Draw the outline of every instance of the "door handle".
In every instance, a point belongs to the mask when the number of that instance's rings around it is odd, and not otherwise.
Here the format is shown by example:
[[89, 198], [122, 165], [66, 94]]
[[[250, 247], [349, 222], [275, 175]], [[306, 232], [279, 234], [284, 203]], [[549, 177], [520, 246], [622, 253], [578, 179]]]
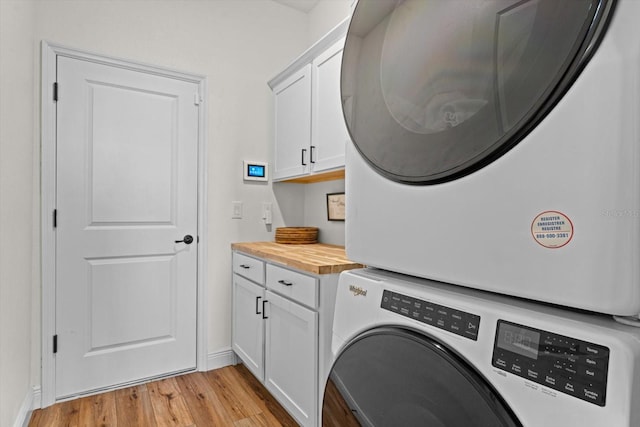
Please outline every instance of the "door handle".
[[182, 240], [175, 240], [175, 243], [184, 243], [188, 245], [192, 243], [194, 240], [193, 236], [189, 235], [185, 235]]
[[308, 165], [305, 162], [305, 154], [307, 150], [308, 149], [302, 149], [301, 152], [301, 164], [304, 166]]
[[263, 300], [262, 303], [262, 319], [268, 319], [267, 315], [266, 317], [265, 315], [266, 311], [265, 310], [265, 304], [268, 303], [268, 300]]
[[256, 314], [262, 314], [259, 310], [259, 301], [262, 297], [261, 296], [257, 296], [256, 299]]
[[314, 164], [315, 163], [314, 156], [314, 150], [316, 147], [312, 145], [310, 147], [310, 163]]

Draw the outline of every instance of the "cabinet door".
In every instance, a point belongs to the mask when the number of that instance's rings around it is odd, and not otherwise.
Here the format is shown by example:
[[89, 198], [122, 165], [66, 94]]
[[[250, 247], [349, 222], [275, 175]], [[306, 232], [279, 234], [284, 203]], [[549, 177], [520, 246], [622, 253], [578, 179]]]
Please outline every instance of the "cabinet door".
[[274, 179], [282, 179], [294, 177], [308, 173], [310, 160], [311, 122], [311, 65], [308, 64], [274, 88], [275, 108], [275, 130]]
[[267, 290], [266, 295], [268, 302], [267, 307], [265, 359], [265, 386], [294, 417], [302, 426], [315, 426], [317, 421], [317, 378], [318, 356], [318, 314]]
[[233, 292], [232, 347], [235, 352], [243, 361], [245, 365], [260, 381], [264, 381], [264, 327], [263, 312], [264, 288], [234, 274], [233, 279]]
[[331, 46], [313, 61], [312, 96], [313, 103], [312, 114], [312, 141], [311, 154], [312, 170], [316, 172], [345, 166], [345, 150], [346, 144], [349, 140], [349, 134], [343, 117], [340, 84], [341, 62], [345, 39], [343, 38]]

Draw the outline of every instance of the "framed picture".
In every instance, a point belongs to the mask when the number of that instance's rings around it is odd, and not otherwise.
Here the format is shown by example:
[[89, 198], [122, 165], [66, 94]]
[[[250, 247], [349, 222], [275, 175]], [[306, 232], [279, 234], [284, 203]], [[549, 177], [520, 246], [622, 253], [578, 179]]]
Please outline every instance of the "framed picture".
[[345, 221], [345, 192], [339, 193], [331, 193], [327, 194], [327, 212], [329, 221]]

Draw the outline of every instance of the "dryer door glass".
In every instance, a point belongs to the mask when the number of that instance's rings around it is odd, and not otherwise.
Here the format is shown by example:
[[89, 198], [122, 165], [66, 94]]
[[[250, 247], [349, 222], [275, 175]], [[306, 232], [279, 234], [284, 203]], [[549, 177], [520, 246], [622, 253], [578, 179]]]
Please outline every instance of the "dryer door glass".
[[322, 412], [322, 423], [323, 427], [374, 426], [477, 426], [510, 427], [522, 425], [492, 388], [469, 364], [442, 345], [424, 336], [408, 330], [389, 328], [379, 328], [368, 332], [355, 339], [339, 356], [331, 371], [325, 391]]
[[347, 36], [342, 65], [341, 86], [344, 115], [352, 138], [359, 152], [380, 173], [396, 181], [418, 184], [430, 184], [448, 181], [475, 171], [507, 152], [539, 123], [571, 85], [594, 51], [612, 8], [612, 0], [402, 0], [394, 1], [360, 0], [355, 10]]

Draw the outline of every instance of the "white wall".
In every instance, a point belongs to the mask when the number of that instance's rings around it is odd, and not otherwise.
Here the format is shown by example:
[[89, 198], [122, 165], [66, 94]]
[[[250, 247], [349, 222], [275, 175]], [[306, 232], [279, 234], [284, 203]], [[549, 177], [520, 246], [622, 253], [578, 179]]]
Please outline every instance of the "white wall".
[[351, 13], [351, 5], [354, 0], [320, 0], [316, 6], [309, 12], [309, 41], [310, 45], [314, 43], [320, 38], [344, 19]]
[[324, 243], [345, 246], [345, 222], [339, 221], [329, 221], [327, 215], [326, 194], [331, 193], [345, 192], [345, 180], [336, 180], [309, 184], [296, 184], [279, 182], [274, 184], [274, 193], [281, 209], [285, 226], [293, 227], [298, 226], [319, 227], [319, 242]]
[[24, 401], [29, 395], [32, 383], [30, 374], [32, 359], [31, 339], [32, 281], [37, 275], [32, 273], [32, 255], [39, 250], [32, 245], [34, 217], [32, 217], [34, 193], [33, 171], [34, 167], [34, 123], [35, 113], [34, 68], [35, 46], [33, 42], [34, 8], [32, 3], [1, 0], [0, 5], [0, 426], [12, 426]]
[[337, 193], [345, 191], [345, 180], [337, 180], [324, 182], [308, 185], [305, 192], [305, 200], [304, 223], [308, 226], [316, 226], [320, 228], [319, 233], [319, 242], [344, 246], [345, 242], [345, 222], [339, 221], [328, 221], [327, 214], [326, 195], [330, 193]]

